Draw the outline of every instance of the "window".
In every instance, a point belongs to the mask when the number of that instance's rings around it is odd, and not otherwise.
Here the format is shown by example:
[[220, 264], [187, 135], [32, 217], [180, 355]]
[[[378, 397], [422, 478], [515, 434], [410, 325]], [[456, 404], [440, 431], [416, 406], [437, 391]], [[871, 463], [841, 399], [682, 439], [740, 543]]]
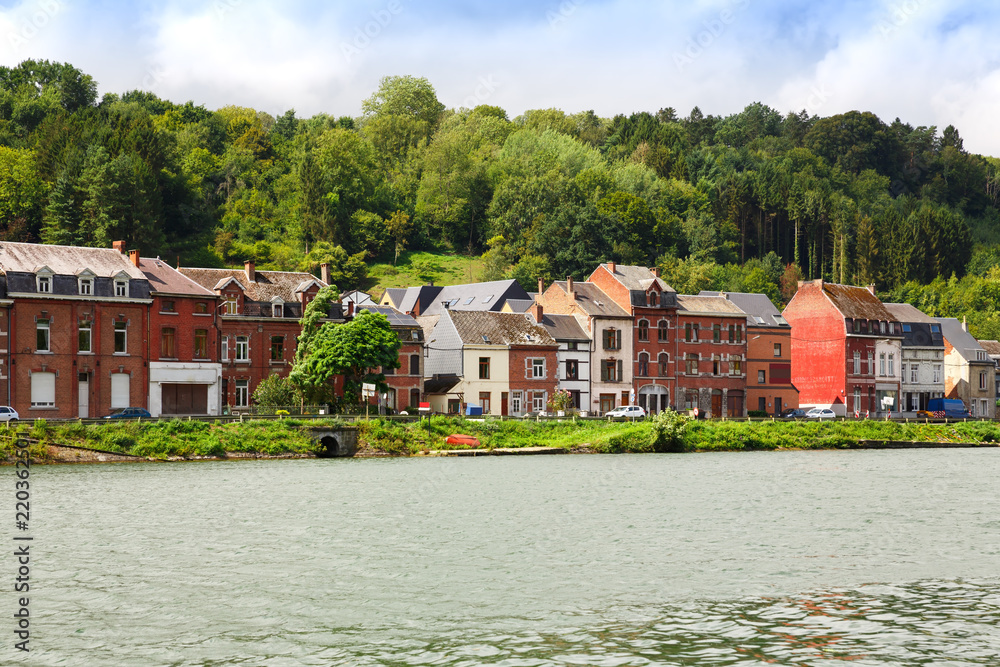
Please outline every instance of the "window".
[[879, 323], [880, 333], [885, 334], [886, 332], [886, 322], [884, 321], [880, 321]]
[[123, 354], [127, 353], [127, 322], [123, 322], [119, 321], [114, 323], [114, 352], [117, 354]]
[[721, 360], [718, 358], [713, 356], [712, 361], [712, 375], [719, 375], [721, 371], [720, 372], [721, 364]]
[[698, 375], [698, 366], [699, 358], [697, 354], [687, 354], [685, 358], [685, 371], [687, 375]]
[[936, 363], [933, 367], [933, 383], [941, 383], [941, 365]]
[[389, 366], [383, 366], [382, 365], [381, 370], [384, 375], [393, 375], [395, 374], [395, 370], [393, 367]]
[[735, 343], [735, 325], [728, 325], [728, 343]]
[[575, 380], [579, 379], [579, 364], [578, 360], [566, 360], [565, 367], [566, 380]]
[[249, 404], [248, 380], [236, 380], [235, 385], [235, 407], [247, 407]]
[[979, 377], [979, 389], [984, 391], [987, 387], [987, 374], [984, 372], [980, 372]]
[[464, 303], [464, 305], [468, 305], [472, 304], [475, 299], [474, 295], [473, 297], [468, 297]]
[[222, 336], [221, 343], [221, 361], [228, 361], [229, 357], [228, 345], [229, 341], [229, 336]]
[[714, 324], [712, 327], [712, 343], [721, 343], [721, 324]]
[[648, 367], [649, 355], [644, 352], [639, 354], [638, 361], [638, 374], [640, 377], [644, 377], [648, 376]]
[[882, 377], [886, 375], [886, 357], [885, 353], [880, 353], [879, 358], [879, 373]]
[[857, 375], [861, 373], [860, 352], [858, 351], [854, 351], [853, 356], [853, 373]]
[[284, 307], [283, 303], [272, 303], [272, 316], [275, 318], [282, 318], [284, 315]]
[[82, 295], [93, 295], [93, 278], [88, 277], [84, 278], [78, 278], [79, 294]]
[[621, 349], [621, 331], [613, 328], [603, 330], [603, 346], [605, 350], [614, 350]]
[[284, 361], [284, 336], [272, 335], [270, 341], [271, 361]]
[[910, 369], [910, 383], [918, 383], [918, 364], [911, 364]]
[[658, 358], [659, 372], [660, 377], [667, 377], [669, 370], [669, 355], [665, 353], [661, 353]]
[[910, 393], [910, 411], [917, 411], [920, 409], [919, 404], [919, 399], [920, 395], [917, 393]]
[[205, 302], [196, 302], [194, 310], [195, 314], [208, 314], [208, 304]]
[[128, 280], [124, 279], [116, 279], [114, 282], [114, 292], [116, 297], [128, 297]]
[[737, 355], [731, 355], [729, 361], [730, 375], [742, 375], [742, 358]]
[[207, 329], [196, 329], [194, 333], [194, 358], [208, 358], [208, 333]]
[[175, 347], [175, 328], [164, 328], [161, 332], [161, 357], [166, 358], [176, 358]]
[[238, 314], [238, 302], [237, 297], [233, 296], [228, 296], [225, 301], [224, 306], [225, 304], [224, 314], [229, 315], [234, 315]]
[[479, 379], [490, 379], [490, 357], [479, 357]]
[[648, 304], [653, 307], [657, 306], [659, 301], [659, 297], [658, 293], [654, 291], [649, 293]]
[[989, 410], [989, 401], [986, 399], [980, 399], [980, 405], [981, 403], [980, 410], [981, 410], [980, 415], [983, 417], [990, 417]]
[[532, 360], [532, 378], [536, 379], [540, 378], [544, 379], [546, 377], [545, 366], [545, 360], [537, 358]]
[[657, 327], [657, 337], [659, 342], [668, 342], [668, 323], [664, 320], [659, 320]]
[[533, 411], [540, 412], [544, 410], [546, 406], [546, 392], [533, 392], [532, 405]]
[[853, 408], [855, 412], [860, 413], [861, 409], [861, 393], [859, 387], [855, 387], [853, 394], [853, 401], [854, 403]]
[[888, 358], [888, 375], [894, 377], [895, 373], [894, 372], [894, 364], [895, 360], [894, 357], [894, 353], [889, 353]]
[[685, 340], [689, 342], [698, 342], [699, 325], [697, 324], [685, 323]]
[[420, 367], [420, 354], [414, 354], [410, 355], [409, 362], [409, 375], [419, 376], [421, 374]]
[[782, 352], [780, 343], [775, 343], [773, 347], [774, 350], [773, 355], [775, 357], [780, 357]]
[[519, 391], [514, 391], [511, 395], [511, 407], [512, 413], [516, 415], [522, 413], [522, 393]]
[[685, 323], [685, 342], [692, 342], [692, 323]]
[[37, 291], [40, 293], [51, 293], [51, 276], [47, 275], [38, 275], [37, 278]]
[[736, 343], [743, 343], [743, 329], [744, 329], [743, 325], [736, 325], [736, 339], [737, 337]]
[[176, 312], [175, 301], [171, 300], [162, 301], [162, 312]]
[[578, 342], [576, 341], [571, 341], [567, 343], [567, 350], [572, 351], [578, 350]]
[[449, 414], [458, 414], [461, 410], [461, 401], [458, 399], [448, 399], [447, 409]]
[[236, 361], [249, 361], [249, 336], [236, 336], [236, 342], [235, 357]]
[[766, 382], [766, 371], [764, 370], [759, 370], [758, 373], [758, 384], [765, 384]]
[[648, 341], [649, 339], [648, 328], [649, 330], [649, 324], [647, 320], [643, 319], [638, 321], [638, 339], [641, 341]]
[[111, 376], [111, 408], [120, 408], [129, 407], [130, 403], [130, 375], [126, 373], [113, 373]]
[[92, 323], [88, 321], [83, 321], [78, 328], [78, 352], [83, 353], [88, 353], [92, 352]]
[[36, 350], [39, 352], [50, 352], [50, 319], [36, 319]]
[[901, 380], [902, 384], [907, 382], [907, 377], [906, 373], [907, 369], [907, 365], [905, 363], [901, 364]]
[[875, 353], [869, 352], [867, 356], [868, 366], [868, 375], [875, 375], [874, 354]]
[[479, 402], [482, 409], [482, 414], [490, 414], [490, 398], [491, 394], [488, 392], [479, 392]]
[[51, 408], [55, 407], [55, 374], [48, 372], [33, 372], [31, 375], [31, 408]]
[[607, 382], [617, 382], [621, 380], [622, 372], [622, 360], [606, 359], [601, 361], [601, 380]]

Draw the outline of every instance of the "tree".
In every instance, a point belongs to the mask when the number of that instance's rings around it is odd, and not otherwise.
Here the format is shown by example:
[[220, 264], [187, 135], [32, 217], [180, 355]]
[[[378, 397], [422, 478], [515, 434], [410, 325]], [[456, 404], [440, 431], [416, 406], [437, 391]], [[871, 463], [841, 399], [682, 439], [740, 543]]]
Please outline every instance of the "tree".
[[336, 284], [345, 289], [351, 289], [360, 288], [367, 275], [367, 268], [364, 251], [351, 255], [339, 245], [335, 246], [325, 241], [321, 241], [313, 245], [309, 252], [302, 260], [299, 265], [299, 270], [314, 271], [324, 263], [329, 264], [331, 283]]
[[355, 405], [360, 401], [360, 390], [363, 383], [375, 384], [381, 392], [389, 389], [380, 369], [400, 367], [398, 356], [401, 344], [398, 337], [383, 314], [362, 310], [350, 322], [343, 324], [326, 322], [307, 340], [307, 349], [301, 360], [297, 359], [290, 376], [310, 401], [320, 400], [331, 397], [333, 379], [340, 374], [344, 379], [344, 399]]
[[438, 99], [433, 87], [426, 78], [407, 76], [385, 76], [380, 81], [379, 89], [368, 98], [362, 102], [362, 109], [367, 117], [392, 115], [407, 116], [426, 122], [429, 127], [435, 127], [445, 107]]
[[254, 403], [259, 406], [271, 408], [280, 408], [300, 405], [301, 399], [301, 393], [298, 388], [289, 378], [280, 376], [276, 374], [272, 374], [260, 382], [254, 392], [252, 398]]
[[413, 227], [410, 217], [403, 211], [397, 210], [385, 223], [389, 233], [395, 241], [394, 252], [394, 260], [393, 264], [395, 265], [401, 252], [405, 247], [407, 243], [407, 238], [411, 232]]

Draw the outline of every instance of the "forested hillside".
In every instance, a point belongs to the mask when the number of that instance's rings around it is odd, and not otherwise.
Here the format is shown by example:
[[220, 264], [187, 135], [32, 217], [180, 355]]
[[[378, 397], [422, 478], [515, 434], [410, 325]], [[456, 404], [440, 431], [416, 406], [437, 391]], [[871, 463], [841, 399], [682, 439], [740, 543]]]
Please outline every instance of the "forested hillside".
[[779, 303], [799, 277], [867, 284], [940, 315], [968, 315], [978, 334], [995, 337], [1000, 331], [1000, 266], [1000, 162], [966, 152], [956, 128], [915, 127], [858, 110], [826, 118], [778, 111], [756, 102], [730, 117], [705, 116], [697, 107], [682, 117], [671, 107], [605, 119], [586, 111], [534, 110], [512, 119], [498, 106], [446, 110], [425, 78], [386, 77], [356, 118], [324, 114], [298, 119], [293, 109], [276, 118], [257, 110], [233, 106], [212, 110], [135, 91], [98, 98], [95, 80], [68, 64], [28, 60], [13, 68], [0, 67], [0, 236], [7, 240], [105, 246], [117, 240], [186, 265], [220, 266], [254, 258], [260, 268], [310, 269], [330, 260], [339, 287], [368, 287], [403, 263], [411, 276], [434, 279], [433, 254], [410, 264], [411, 251], [482, 256], [473, 279], [513, 276], [530, 288], [539, 278], [585, 277], [599, 261], [659, 265], [678, 292], [712, 288], [766, 292]]

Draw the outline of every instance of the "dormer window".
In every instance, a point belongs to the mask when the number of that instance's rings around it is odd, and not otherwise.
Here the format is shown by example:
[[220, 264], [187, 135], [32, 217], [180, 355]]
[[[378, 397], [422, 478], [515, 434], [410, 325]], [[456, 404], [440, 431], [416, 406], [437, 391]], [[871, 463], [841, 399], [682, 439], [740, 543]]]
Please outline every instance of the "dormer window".
[[93, 278], [87, 277], [82, 277], [78, 279], [79, 289], [79, 294], [87, 296], [93, 295]]
[[51, 293], [51, 276], [47, 275], [37, 276], [37, 291], [40, 293]]
[[127, 298], [129, 295], [129, 277], [125, 272], [121, 272], [114, 277], [114, 296], [118, 298]]
[[649, 306], [658, 306], [659, 296], [657, 292], [654, 291], [649, 293]]
[[238, 301], [236, 296], [227, 296], [224, 305], [225, 307], [224, 314], [229, 315], [238, 315]]
[[274, 318], [279, 318], [283, 317], [283, 303], [272, 303], [272, 314]]

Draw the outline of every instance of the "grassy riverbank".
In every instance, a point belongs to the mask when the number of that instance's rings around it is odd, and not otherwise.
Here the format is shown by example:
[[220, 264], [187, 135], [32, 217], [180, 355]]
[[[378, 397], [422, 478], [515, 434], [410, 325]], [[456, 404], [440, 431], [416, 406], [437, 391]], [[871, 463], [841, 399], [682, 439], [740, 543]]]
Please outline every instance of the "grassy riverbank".
[[[991, 421], [943, 424], [904, 423], [873, 421], [849, 422], [732, 422], [692, 421], [674, 414], [642, 422], [628, 423], [587, 420], [545, 421], [497, 420], [475, 421], [449, 417], [434, 417], [429, 422], [402, 422], [376, 419], [358, 423], [360, 456], [408, 456], [424, 451], [460, 448], [444, 443], [448, 435], [459, 433], [476, 436], [484, 448], [559, 447], [582, 453], [635, 453], [661, 451], [721, 451], [850, 448], [869, 440], [997, 444], [1000, 440], [1000, 425]], [[45, 460], [45, 444], [63, 444], [154, 458], [225, 456], [228, 452], [270, 455], [317, 453], [316, 447], [302, 426], [344, 426], [339, 420], [303, 420], [288, 419], [277, 421], [253, 421], [225, 424], [181, 420], [141, 423], [134, 422], [87, 425], [73, 422], [20, 424], [9, 431], [40, 440], [33, 448], [34, 460]], [[11, 444], [0, 440], [0, 452], [10, 458]]]

